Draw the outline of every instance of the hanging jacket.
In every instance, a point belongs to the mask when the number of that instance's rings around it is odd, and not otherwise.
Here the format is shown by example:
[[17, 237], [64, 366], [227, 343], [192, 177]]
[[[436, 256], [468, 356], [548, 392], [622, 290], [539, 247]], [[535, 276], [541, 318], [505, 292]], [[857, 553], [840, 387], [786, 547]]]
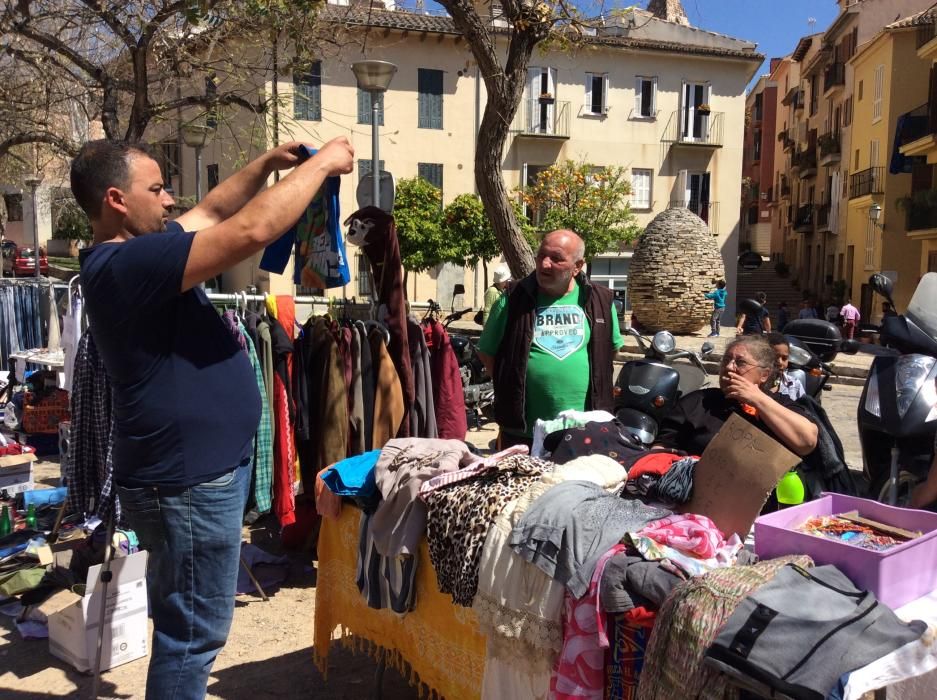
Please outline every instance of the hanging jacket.
[[[284, 308], [279, 307], [277, 319], [269, 319], [274, 363], [274, 402], [273, 409], [276, 426], [274, 438], [274, 452], [273, 509], [282, 527], [295, 522], [295, 471], [294, 467], [295, 455], [295, 447], [293, 426], [295, 419], [295, 407], [291, 393], [292, 383], [291, 378], [293, 343], [287, 331], [279, 320], [284, 318]], [[290, 317], [290, 328], [292, 328], [292, 317]]]
[[434, 319], [423, 322], [423, 332], [430, 352], [433, 393], [438, 438], [464, 440], [468, 430], [462, 381], [457, 358], [451, 344], [451, 340], [444, 326], [438, 321]]
[[[506, 327], [494, 362], [495, 418], [502, 430], [523, 434], [527, 432], [525, 405], [527, 368], [537, 302], [538, 288], [535, 272], [515, 285], [508, 298]], [[585, 312], [591, 331], [588, 347], [590, 370], [589, 385], [585, 410], [601, 410], [612, 411], [614, 402], [613, 396], [611, 331], [613, 291], [600, 285], [593, 285], [583, 273], [577, 278], [580, 290], [579, 304]]]
[[[370, 262], [372, 278], [376, 287], [379, 306], [378, 320], [385, 324], [390, 334], [390, 338], [387, 349], [396, 369], [402, 389], [404, 411], [407, 415], [414, 401], [415, 389], [410, 361], [405, 298], [403, 286], [403, 270], [400, 258], [399, 245], [393, 216], [374, 206], [368, 206], [357, 211], [344, 222], [351, 227], [348, 237], [348, 241], [359, 245]], [[407, 419], [400, 424], [398, 437], [408, 437], [410, 424]]]
[[375, 380], [375, 390], [372, 444], [373, 449], [380, 449], [400, 432], [400, 424], [407, 421], [400, 381], [386, 345], [383, 333], [376, 328], [369, 331], [368, 339], [374, 366]]
[[70, 398], [71, 427], [69, 448], [63, 463], [63, 472], [68, 484], [66, 512], [88, 515], [96, 515], [106, 523], [113, 512], [119, 522], [120, 510], [113, 484], [113, 470], [111, 450], [113, 422], [111, 387], [103, 361], [96, 348], [90, 332], [86, 331], [78, 341], [74, 365], [73, 388]]
[[376, 379], [370, 343], [368, 337], [368, 332], [364, 323], [357, 321], [355, 325], [359, 335], [360, 343], [361, 368], [362, 406], [363, 415], [364, 451], [370, 451], [373, 447], [373, 434]]
[[411, 436], [423, 438], [437, 438], [437, 431], [429, 351], [420, 325], [412, 319], [408, 319], [408, 340], [410, 348], [410, 358], [414, 379], [414, 402], [409, 415]]

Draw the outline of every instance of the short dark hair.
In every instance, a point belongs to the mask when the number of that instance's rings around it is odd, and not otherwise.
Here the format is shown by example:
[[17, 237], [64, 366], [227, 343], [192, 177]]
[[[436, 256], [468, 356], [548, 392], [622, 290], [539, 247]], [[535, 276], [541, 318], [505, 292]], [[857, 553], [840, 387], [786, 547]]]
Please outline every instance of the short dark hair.
[[785, 345], [790, 346], [790, 343], [786, 337], [782, 333], [778, 332], [770, 332], [767, 336], [768, 343], [772, 346], [781, 345]]
[[89, 218], [95, 219], [100, 216], [103, 197], [109, 187], [126, 187], [128, 183], [130, 158], [136, 154], [151, 157], [146, 145], [103, 140], [93, 140], [85, 143], [72, 161], [70, 171], [70, 183], [72, 192], [76, 200]]
[[726, 286], [726, 281], [722, 279], [721, 279], [716, 282], [717, 289], [724, 289]]
[[756, 298], [758, 302], [763, 304], [767, 299], [767, 295], [764, 291], [760, 291], [756, 293]]

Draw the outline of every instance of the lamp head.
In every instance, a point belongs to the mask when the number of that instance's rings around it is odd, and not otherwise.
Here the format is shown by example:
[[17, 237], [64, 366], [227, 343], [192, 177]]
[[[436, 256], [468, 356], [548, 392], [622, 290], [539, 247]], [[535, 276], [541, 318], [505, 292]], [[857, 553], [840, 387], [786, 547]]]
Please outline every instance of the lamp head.
[[397, 71], [397, 66], [390, 62], [378, 60], [364, 60], [353, 63], [351, 67], [355, 75], [358, 88], [368, 92], [384, 92], [388, 89], [394, 75]]
[[882, 208], [877, 202], [873, 202], [869, 209], [869, 218], [871, 222], [877, 223], [881, 216]]
[[204, 124], [194, 123], [187, 123], [182, 125], [181, 132], [184, 143], [191, 148], [199, 148], [205, 146], [213, 133], [214, 129]]

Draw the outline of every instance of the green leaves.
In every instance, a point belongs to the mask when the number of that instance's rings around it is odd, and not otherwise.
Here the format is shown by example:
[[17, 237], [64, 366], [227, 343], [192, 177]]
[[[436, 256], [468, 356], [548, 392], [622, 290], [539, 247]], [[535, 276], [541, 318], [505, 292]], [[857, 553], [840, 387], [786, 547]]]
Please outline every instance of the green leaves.
[[440, 190], [422, 178], [416, 177], [398, 181], [393, 214], [395, 218], [402, 263], [405, 269], [413, 271], [424, 271], [446, 262], [463, 263], [462, 251], [458, 239], [445, 233], [441, 224], [442, 214], [442, 198]]
[[535, 184], [520, 193], [522, 201], [533, 210], [543, 214], [537, 228], [542, 233], [558, 229], [571, 229], [584, 239], [587, 259], [616, 248], [620, 242], [631, 243], [640, 232], [629, 206], [630, 185], [625, 168], [615, 166], [595, 167], [582, 162], [568, 160], [550, 167], [540, 173]]

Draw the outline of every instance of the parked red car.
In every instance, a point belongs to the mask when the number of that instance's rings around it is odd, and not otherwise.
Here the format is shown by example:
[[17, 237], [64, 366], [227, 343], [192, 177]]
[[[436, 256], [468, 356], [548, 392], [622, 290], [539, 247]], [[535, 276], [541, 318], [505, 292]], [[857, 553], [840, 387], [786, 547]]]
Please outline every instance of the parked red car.
[[[3, 271], [5, 275], [16, 276], [31, 276], [35, 274], [36, 255], [34, 247], [26, 246], [11, 246], [8, 241], [3, 250]], [[40, 248], [39, 264], [40, 274], [48, 275], [48, 260], [44, 250]]]

